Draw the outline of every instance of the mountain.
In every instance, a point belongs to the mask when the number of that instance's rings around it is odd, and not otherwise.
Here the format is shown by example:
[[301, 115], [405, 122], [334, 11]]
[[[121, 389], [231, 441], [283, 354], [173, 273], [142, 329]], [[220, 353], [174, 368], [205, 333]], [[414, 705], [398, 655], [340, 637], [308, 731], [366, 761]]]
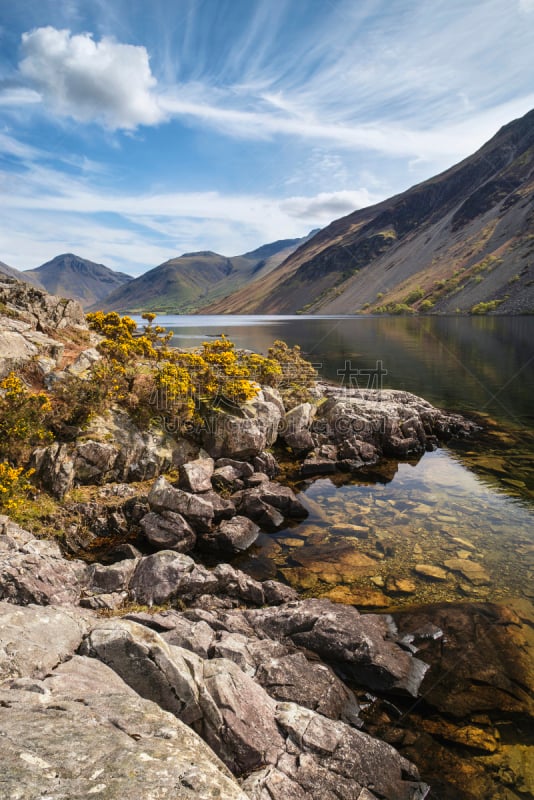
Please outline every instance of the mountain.
[[38, 279], [33, 276], [30, 276], [26, 273], [9, 266], [6, 264], [0, 261], [0, 276], [4, 276], [28, 283], [42, 289], [44, 288]]
[[334, 222], [304, 243], [277, 268], [239, 291], [202, 310], [212, 313], [358, 313], [362, 311], [405, 313], [417, 311], [436, 313], [469, 312], [534, 313], [534, 111], [506, 125], [476, 153], [439, 175], [376, 205], [356, 211]]
[[102, 264], [99, 264], [69, 253], [57, 256], [50, 261], [33, 270], [24, 271], [22, 279], [28, 281], [37, 280], [50, 294], [77, 300], [86, 308], [103, 299], [115, 289], [133, 280], [131, 276], [114, 271]]
[[162, 264], [114, 291], [102, 302], [95, 303], [93, 307], [124, 312], [154, 311], [176, 313], [195, 313], [201, 306], [211, 303], [255, 279], [266, 276], [291, 254], [305, 239], [280, 240], [264, 245], [255, 250], [239, 256], [228, 257], [209, 251], [186, 253]]

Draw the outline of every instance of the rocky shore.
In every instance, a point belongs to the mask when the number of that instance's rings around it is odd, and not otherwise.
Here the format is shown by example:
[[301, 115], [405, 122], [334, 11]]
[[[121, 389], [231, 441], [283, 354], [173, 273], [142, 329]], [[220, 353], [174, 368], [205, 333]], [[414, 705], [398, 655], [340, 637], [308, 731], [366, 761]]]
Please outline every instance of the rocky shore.
[[[309, 401], [286, 410], [279, 391], [266, 387], [239, 409], [214, 412], [197, 436], [176, 435], [163, 426], [143, 430], [118, 406], [97, 417], [71, 438], [34, 449], [31, 461], [38, 484], [63, 504], [64, 515], [56, 518], [57, 538], [39, 538], [4, 515], [0, 520], [0, 709], [1, 795], [7, 798], [65, 800], [76, 797], [270, 800], [419, 800], [433, 795], [414, 764], [420, 736], [402, 726], [402, 708], [431, 707], [438, 734], [446, 736], [443, 718], [456, 713], [479, 715], [466, 746], [492, 754], [488, 696], [501, 713], [531, 719], [531, 707], [515, 653], [491, 670], [491, 651], [482, 649], [454, 688], [442, 691], [458, 648], [477, 640], [481, 613], [470, 606], [400, 615], [361, 613], [353, 606], [302, 596], [277, 580], [259, 581], [226, 562], [252, 546], [257, 536], [303, 520], [309, 512], [296, 493], [281, 481], [273, 446], [283, 449], [300, 478], [355, 472], [385, 457], [416, 457], [452, 436], [468, 436], [476, 426], [404, 391], [349, 391], [317, 383]], [[3, 291], [4, 316], [0, 317], [0, 370], [30, 362], [44, 381], [60, 380], [66, 372], [82, 374], [99, 355], [75, 308], [69, 310], [69, 327], [79, 333], [66, 344], [57, 340], [60, 301], [34, 291], [6, 286]], [[505, 631], [517, 625], [517, 619], [486, 603], [482, 616]], [[35, 338], [37, 333], [57, 343], [43, 355]], [[448, 636], [463, 618], [463, 632], [452, 645]], [[15, 335], [20, 346], [15, 358], [9, 344]], [[87, 488], [92, 496], [74, 496]]]

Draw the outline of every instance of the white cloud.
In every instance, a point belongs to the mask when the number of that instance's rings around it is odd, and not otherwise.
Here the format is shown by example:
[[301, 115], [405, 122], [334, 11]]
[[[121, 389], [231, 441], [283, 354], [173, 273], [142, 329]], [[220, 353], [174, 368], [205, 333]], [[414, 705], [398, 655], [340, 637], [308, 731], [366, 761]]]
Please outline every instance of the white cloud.
[[527, 13], [533, 13], [534, 11], [534, 0], [519, 0], [519, 6], [521, 11]]
[[361, 207], [371, 205], [374, 201], [367, 189], [362, 189], [358, 191], [344, 191], [329, 193], [321, 193], [313, 197], [292, 197], [280, 202], [280, 208], [290, 216], [300, 219], [324, 223], [345, 215]]
[[24, 57], [19, 66], [20, 73], [42, 96], [43, 100], [55, 112], [84, 122], [97, 120], [111, 129], [133, 129], [139, 125], [153, 125], [165, 119], [154, 92], [157, 83], [151, 71], [146, 48], [119, 43], [107, 37], [96, 43], [90, 34], [71, 35], [70, 30], [59, 30], [48, 26], [22, 34], [22, 46]]
[[24, 87], [12, 87], [0, 91], [0, 107], [7, 107], [12, 106], [16, 108], [20, 108], [20, 106], [31, 105], [41, 102], [41, 97], [39, 93], [31, 89]]

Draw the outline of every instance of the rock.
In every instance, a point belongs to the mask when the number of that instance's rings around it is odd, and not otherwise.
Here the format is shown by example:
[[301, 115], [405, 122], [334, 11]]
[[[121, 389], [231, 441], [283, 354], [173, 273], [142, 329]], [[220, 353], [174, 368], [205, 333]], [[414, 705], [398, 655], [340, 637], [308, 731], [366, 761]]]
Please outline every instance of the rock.
[[190, 724], [235, 774], [247, 776], [244, 786], [250, 796], [259, 798], [270, 773], [263, 772], [268, 766], [287, 778], [283, 783], [300, 787], [301, 796], [322, 799], [332, 794], [334, 786], [341, 787], [345, 798], [359, 798], [364, 786], [373, 785], [381, 797], [402, 800], [424, 796], [424, 786], [419, 782], [416, 769], [388, 745], [373, 739], [341, 722], [330, 720], [313, 711], [291, 703], [276, 702], [249, 676], [226, 658], [203, 659], [186, 650], [166, 643], [157, 633], [125, 620], [112, 620], [92, 630], [83, 645], [83, 653], [96, 657], [112, 668], [131, 688], [147, 699], [155, 698], [159, 705]]
[[408, 579], [396, 578], [393, 576], [388, 576], [385, 583], [385, 589], [388, 594], [411, 594], [416, 591], [417, 587], [414, 581]]
[[70, 374], [79, 376], [88, 371], [95, 363], [101, 359], [101, 355], [96, 348], [89, 348], [81, 352], [74, 361], [65, 368], [65, 372]]
[[110, 565], [94, 564], [89, 567], [89, 573], [88, 590], [96, 594], [102, 594], [126, 591], [128, 589], [130, 580], [137, 565], [137, 561], [133, 559], [126, 559]]
[[0, 599], [23, 605], [34, 603], [40, 605], [77, 603], [81, 592], [87, 581], [87, 567], [80, 561], [67, 561], [62, 555], [56, 542], [45, 540], [38, 540], [5, 517], [0, 517]]
[[257, 472], [263, 473], [267, 475], [272, 479], [279, 473], [279, 466], [274, 456], [268, 452], [262, 452], [253, 459], [254, 470]]
[[182, 465], [179, 470], [180, 480], [180, 487], [189, 492], [195, 493], [207, 491], [212, 489], [211, 479], [214, 471], [214, 459], [207, 457], [201, 457], [194, 461], [188, 462]]
[[171, 511], [165, 510], [160, 513], [150, 512], [142, 518], [140, 524], [149, 543], [155, 548], [187, 553], [192, 550], [196, 543], [196, 534], [186, 520], [178, 513]]
[[282, 413], [278, 404], [265, 399], [265, 395], [260, 391], [255, 399], [248, 402], [240, 409], [242, 416], [237, 416], [227, 413], [221, 413], [213, 414], [206, 422], [206, 427], [203, 436], [203, 445], [207, 452], [214, 458], [227, 457], [239, 460], [256, 457], [267, 447], [275, 442]]
[[444, 564], [450, 571], [458, 572], [475, 585], [482, 585], [490, 583], [490, 577], [479, 563], [471, 561], [466, 558], [453, 558], [444, 562]]
[[30, 465], [35, 471], [37, 477], [42, 486], [57, 498], [61, 499], [73, 488], [75, 476], [74, 464], [70, 454], [69, 447], [65, 444], [55, 443], [47, 447], [35, 449], [32, 454]]
[[84, 312], [80, 304], [76, 301], [55, 296], [35, 287], [19, 281], [11, 282], [2, 281], [0, 288], [0, 301], [17, 311], [19, 319], [26, 321], [39, 331], [49, 332], [70, 327], [75, 327], [87, 330]]
[[262, 583], [265, 598], [265, 602], [269, 605], [278, 605], [296, 600], [298, 599], [298, 592], [285, 584], [272, 580], [267, 580]]
[[[441, 603], [396, 613], [395, 617], [401, 634], [411, 634], [419, 648], [418, 657], [431, 664], [421, 688], [427, 703], [451, 718], [467, 718], [476, 713], [490, 713], [494, 719], [516, 713], [522, 717], [525, 725], [531, 725], [534, 717], [534, 704], [532, 700], [534, 684], [534, 672], [520, 627], [508, 610], [492, 603]], [[445, 632], [445, 636], [439, 637], [424, 635], [429, 625], [436, 630]], [[424, 636], [417, 636], [422, 629]]]
[[75, 479], [79, 484], [102, 484], [112, 480], [114, 476], [113, 467], [118, 456], [117, 448], [112, 445], [90, 440], [76, 446], [73, 456]]
[[116, 408], [101, 416], [92, 418], [84, 432], [85, 438], [105, 445], [111, 443], [117, 454], [109, 480], [120, 481], [142, 481], [154, 478], [177, 463], [177, 455], [182, 445], [164, 431], [153, 426], [149, 430], [141, 431], [124, 410]]
[[218, 564], [213, 571], [213, 575], [218, 581], [217, 591], [225, 595], [238, 598], [255, 605], [262, 605], [265, 601], [262, 584], [252, 578], [242, 571], [238, 570], [227, 564]]
[[416, 696], [427, 668], [423, 662], [410, 656], [394, 641], [395, 629], [391, 617], [370, 614], [360, 615], [355, 608], [334, 604], [327, 600], [318, 599], [293, 602], [278, 607], [245, 611], [245, 617], [255, 631], [260, 631], [272, 638], [288, 637], [294, 644], [312, 651], [353, 680], [374, 690], [385, 691], [399, 691]]
[[214, 512], [211, 504], [203, 497], [174, 488], [165, 478], [161, 477], [153, 485], [148, 497], [149, 504], [153, 511], [159, 512], [168, 510], [181, 514], [198, 533], [210, 530]]
[[49, 671], [59, 663], [70, 658], [80, 645], [83, 637], [89, 630], [92, 618], [90, 614], [73, 608], [26, 606], [17, 606], [5, 601], [0, 601], [0, 684], [5, 684], [17, 678], [44, 678]]
[[224, 491], [225, 490], [234, 491], [245, 486], [241, 478], [241, 471], [230, 465], [215, 468], [212, 478], [213, 485], [216, 489]]
[[376, 590], [361, 588], [352, 588], [341, 585], [319, 595], [334, 602], [353, 605], [362, 608], [386, 608], [391, 605], [391, 602], [383, 592]]
[[237, 513], [235, 505], [231, 499], [226, 497], [223, 497], [212, 489], [211, 491], [202, 493], [202, 498], [212, 506], [213, 510], [213, 523], [217, 524], [224, 519], [231, 519]]
[[301, 456], [311, 451], [314, 447], [314, 440], [309, 430], [315, 413], [315, 407], [308, 403], [304, 403], [293, 408], [286, 413], [280, 429], [280, 436], [288, 447], [297, 455]]
[[218, 527], [207, 534], [202, 535], [200, 541], [201, 545], [208, 549], [221, 552], [232, 553], [237, 553], [248, 549], [256, 540], [260, 531], [259, 526], [246, 517], [240, 516], [236, 516], [229, 520], [222, 521]]
[[302, 519], [308, 516], [308, 511], [290, 488], [275, 482], [262, 482], [259, 486], [236, 493], [234, 497], [237, 506], [244, 514], [261, 523], [261, 518], [265, 511], [266, 505], [276, 509], [286, 518]]
[[2, 749], [2, 784], [4, 797], [37, 798], [52, 797], [56, 800], [70, 800], [75, 797], [104, 797], [108, 800], [137, 800], [141, 797], [165, 800], [248, 800], [226, 768], [197, 735], [173, 716], [135, 694], [113, 671], [95, 659], [74, 657], [71, 669], [58, 667], [45, 682], [47, 693], [43, 696], [30, 691], [3, 691], [0, 696], [0, 727], [4, 733]]
[[139, 560], [130, 582], [130, 592], [133, 599], [139, 603], [149, 605], [165, 603], [174, 598], [182, 595], [187, 596], [193, 596], [217, 591], [218, 583], [217, 578], [203, 567], [196, 565], [192, 558], [181, 553], [163, 550]]
[[333, 473], [337, 471], [337, 460], [331, 460], [314, 454], [305, 459], [301, 466], [300, 472], [303, 477], [314, 475], [329, 474]]
[[447, 581], [447, 572], [440, 567], [428, 564], [418, 564], [414, 567], [414, 571], [419, 575], [428, 579], [438, 581]]
[[237, 508], [240, 513], [258, 523], [263, 530], [273, 532], [283, 525], [284, 521], [284, 516], [276, 509], [261, 498], [261, 490], [263, 483], [256, 487], [237, 492], [233, 497]]
[[236, 471], [239, 478], [246, 479], [250, 477], [254, 474], [254, 467], [249, 462], [236, 460], [229, 458], [219, 458], [215, 465], [217, 469], [227, 466], [233, 467]]
[[[330, 441], [341, 445], [347, 441], [355, 446], [353, 453], [347, 453], [345, 444], [340, 454], [340, 458], [356, 458], [357, 442], [370, 444], [376, 453], [397, 457], [423, 453], [434, 444], [435, 438], [445, 440], [453, 436], [467, 435], [477, 429], [476, 425], [457, 415], [442, 412], [421, 398], [404, 391], [363, 389], [348, 390], [344, 387], [322, 386], [322, 391], [327, 400], [319, 406], [312, 430], [327, 437]], [[371, 450], [364, 456], [360, 449], [357, 456], [365, 460], [373, 460], [376, 454]]]

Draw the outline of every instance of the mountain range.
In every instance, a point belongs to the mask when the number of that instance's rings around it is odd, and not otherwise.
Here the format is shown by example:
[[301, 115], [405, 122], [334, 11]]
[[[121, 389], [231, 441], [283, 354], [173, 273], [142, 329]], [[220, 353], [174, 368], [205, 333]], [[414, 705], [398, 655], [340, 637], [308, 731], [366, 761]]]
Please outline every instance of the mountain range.
[[236, 291], [254, 280], [261, 280], [277, 267], [301, 244], [317, 232], [313, 231], [307, 238], [280, 240], [239, 256], [228, 257], [209, 251], [183, 254], [160, 265], [125, 285], [119, 287], [99, 305], [106, 310], [137, 312], [145, 310], [172, 313], [195, 313], [202, 306], [215, 302], [232, 291]]
[[365, 311], [411, 312], [498, 311], [502, 313], [534, 312], [534, 110], [505, 126], [476, 153], [445, 172], [381, 203], [357, 211], [332, 223], [300, 247], [272, 273], [203, 310], [213, 313], [329, 313], [350, 314]]
[[54, 294], [79, 300], [85, 308], [138, 312], [149, 310], [164, 313], [307, 313], [316, 314], [393, 313], [534, 313], [534, 110], [507, 125], [474, 154], [444, 172], [378, 204], [358, 210], [301, 239], [280, 240], [239, 256], [228, 257], [209, 251], [187, 253], [171, 259], [135, 279], [72, 254], [63, 254], [33, 270], [21, 272], [0, 262], [0, 273], [27, 281]]

